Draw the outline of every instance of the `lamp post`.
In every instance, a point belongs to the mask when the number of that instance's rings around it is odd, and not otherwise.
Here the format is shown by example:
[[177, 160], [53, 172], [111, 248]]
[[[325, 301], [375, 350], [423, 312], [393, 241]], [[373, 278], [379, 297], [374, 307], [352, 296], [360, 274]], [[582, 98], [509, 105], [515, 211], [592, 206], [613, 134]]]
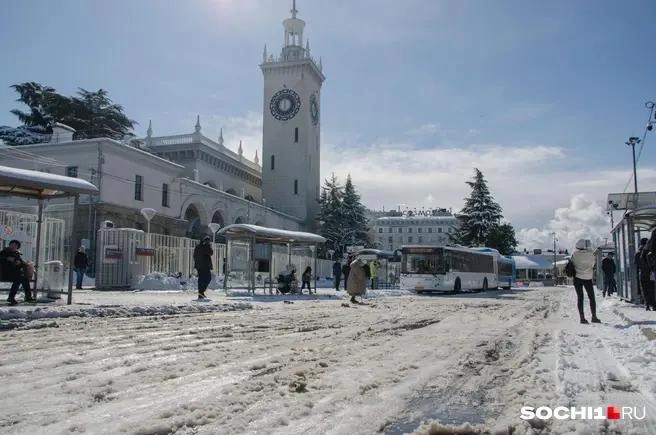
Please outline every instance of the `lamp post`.
[[140, 211], [141, 213], [147, 221], [147, 233], [150, 233], [150, 222], [153, 217], [157, 214], [157, 210], [150, 208], [142, 208]]
[[553, 238], [553, 250], [554, 268], [553, 272], [554, 276], [554, 281], [555, 279], [557, 274], [556, 255], [556, 240], [557, 242], [556, 233], [554, 232], [552, 232]]
[[330, 256], [331, 261], [333, 260], [333, 256], [335, 252], [335, 250], [334, 249], [330, 249], [327, 251]]
[[216, 233], [220, 230], [221, 226], [220, 224], [212, 222], [213, 223], [209, 223], [208, 226], [210, 229], [213, 235], [212, 240], [213, 243], [216, 243], [215, 237]]
[[634, 186], [634, 192], [637, 196], [638, 192], [637, 181], [636, 162], [635, 151], [635, 146], [641, 143], [641, 140], [637, 137], [630, 137], [629, 139], [625, 144], [632, 147], [633, 163]]

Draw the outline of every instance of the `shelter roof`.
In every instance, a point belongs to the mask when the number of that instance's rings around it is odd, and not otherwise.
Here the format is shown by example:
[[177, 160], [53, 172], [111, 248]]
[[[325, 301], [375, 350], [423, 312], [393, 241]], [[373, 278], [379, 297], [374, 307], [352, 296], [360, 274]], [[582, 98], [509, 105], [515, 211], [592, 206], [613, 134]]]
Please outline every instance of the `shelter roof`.
[[0, 194], [5, 194], [40, 199], [47, 199], [61, 197], [73, 196], [79, 194], [93, 194], [98, 193], [97, 187], [87, 181], [82, 179], [30, 170], [14, 168], [5, 166], [0, 166]]
[[530, 255], [526, 256], [511, 256], [515, 262], [516, 269], [524, 269], [547, 270], [553, 268], [553, 261], [543, 256], [539, 255]]
[[321, 243], [325, 243], [326, 239], [319, 235], [313, 233], [292, 231], [271, 228], [247, 224], [235, 224], [224, 227], [217, 233], [231, 239], [250, 239], [255, 238], [256, 242], [260, 242], [278, 244], [285, 244], [290, 243], [296, 245], [316, 245]]

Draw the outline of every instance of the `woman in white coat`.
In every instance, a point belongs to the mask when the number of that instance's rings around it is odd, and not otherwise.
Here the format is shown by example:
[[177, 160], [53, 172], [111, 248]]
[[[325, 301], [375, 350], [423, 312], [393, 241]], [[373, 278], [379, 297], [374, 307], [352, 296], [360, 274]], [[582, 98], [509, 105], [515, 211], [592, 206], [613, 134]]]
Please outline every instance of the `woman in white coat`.
[[583, 325], [588, 323], [584, 314], [584, 301], [583, 290], [584, 287], [590, 302], [591, 318], [592, 323], [601, 323], [596, 314], [596, 304], [592, 280], [593, 276], [593, 268], [595, 264], [595, 258], [593, 253], [587, 247], [586, 239], [581, 239], [576, 242], [576, 249], [571, 258], [575, 268], [574, 286], [577, 294], [577, 305], [580, 317], [580, 321]]

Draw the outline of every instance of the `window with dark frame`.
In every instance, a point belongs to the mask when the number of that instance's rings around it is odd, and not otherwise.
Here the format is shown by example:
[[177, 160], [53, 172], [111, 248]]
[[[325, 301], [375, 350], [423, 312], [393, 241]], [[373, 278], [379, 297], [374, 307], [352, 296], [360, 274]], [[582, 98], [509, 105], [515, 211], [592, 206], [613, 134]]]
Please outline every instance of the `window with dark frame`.
[[295, 129], [294, 138], [294, 142], [297, 143], [298, 143], [299, 139], [299, 131], [297, 126]]
[[69, 177], [77, 178], [78, 176], [78, 166], [70, 166], [66, 168], [66, 175]]
[[165, 207], [169, 207], [169, 195], [168, 184], [164, 183], [162, 186], [162, 206]]
[[296, 178], [294, 181], [294, 194], [297, 195], [298, 195], [298, 181]]
[[142, 201], [143, 201], [143, 177], [139, 175], [135, 175], [135, 192], [134, 196], [135, 200]]
[[270, 164], [271, 170], [274, 170], [275, 168], [275, 155], [271, 155]]

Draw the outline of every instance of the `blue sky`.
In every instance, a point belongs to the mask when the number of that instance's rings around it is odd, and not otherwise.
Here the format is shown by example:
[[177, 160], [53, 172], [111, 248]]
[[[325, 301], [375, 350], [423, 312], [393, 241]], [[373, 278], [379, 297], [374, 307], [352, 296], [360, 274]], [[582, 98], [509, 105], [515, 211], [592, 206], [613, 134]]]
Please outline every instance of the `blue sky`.
[[[550, 231], [564, 226], [569, 235], [601, 229], [600, 206], [609, 192], [622, 192], [631, 172], [631, 155], [624, 143], [629, 136], [642, 136], [647, 116], [644, 101], [656, 99], [656, 1], [583, 1], [298, 0], [299, 18], [304, 18], [313, 56], [321, 56], [327, 78], [322, 91], [322, 173], [334, 172], [343, 179], [349, 171], [369, 207], [424, 206], [461, 207], [475, 165], [483, 171], [507, 218], [529, 239], [525, 244], [540, 244]], [[139, 124], [137, 133], [143, 135], [151, 118], [156, 135], [190, 132], [199, 113], [205, 134], [214, 138], [222, 125], [229, 146], [236, 148], [240, 138], [248, 155], [261, 148], [262, 75], [258, 67], [265, 42], [270, 52], [279, 52], [283, 38], [281, 21], [289, 15], [290, 0], [100, 1], [6, 0], [0, 18], [0, 52], [5, 60], [0, 72], [0, 125], [17, 125], [9, 110], [18, 106], [10, 84], [31, 80], [42, 82], [70, 95], [79, 87], [95, 90], [103, 87]], [[639, 164], [640, 190], [656, 190], [656, 130], [648, 136]], [[589, 215], [589, 221], [575, 223], [577, 215]]]

